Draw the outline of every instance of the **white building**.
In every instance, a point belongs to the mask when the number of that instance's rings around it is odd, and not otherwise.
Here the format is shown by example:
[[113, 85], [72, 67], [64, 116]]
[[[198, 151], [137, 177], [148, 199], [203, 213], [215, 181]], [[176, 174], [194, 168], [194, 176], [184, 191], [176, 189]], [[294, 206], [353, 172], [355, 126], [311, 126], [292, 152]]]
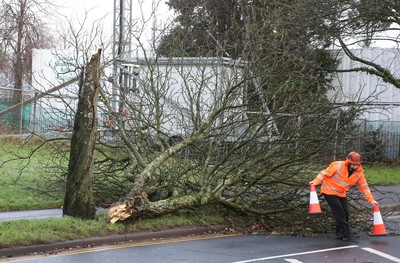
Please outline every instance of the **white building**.
[[[246, 119], [245, 112], [243, 106], [245, 87], [243, 80], [243, 70], [245, 65], [243, 61], [226, 58], [206, 57], [184, 57], [180, 58], [162, 58], [146, 60], [142, 59], [125, 59], [121, 62], [121, 66], [134, 77], [136, 82], [131, 86], [126, 98], [136, 106], [129, 109], [141, 122], [142, 126], [160, 125], [153, 130], [158, 130], [170, 136], [178, 136], [185, 137], [205, 123], [212, 114], [220, 109], [224, 109], [216, 120], [212, 122], [212, 126], [225, 126], [226, 141], [234, 140], [242, 135]], [[132, 81], [121, 81], [125, 83], [132, 83]]]
[[[221, 103], [229, 102], [230, 111], [225, 111], [224, 116], [219, 121], [237, 123], [236, 129], [228, 132], [230, 140], [239, 137], [243, 128], [244, 110], [239, 107], [243, 102], [245, 91], [244, 85], [233, 90], [234, 94], [228, 100], [224, 96], [236, 85], [242, 81], [242, 73], [245, 62], [226, 58], [158, 58], [157, 60], [133, 59], [120, 61], [118, 70], [122, 75], [118, 82], [122, 86], [127, 87], [122, 91], [115, 84], [114, 99], [119, 102], [122, 94], [129, 101], [133, 102], [138, 107], [126, 109], [141, 120], [143, 125], [152, 126], [150, 122], [157, 123], [161, 127], [153, 127], [167, 134], [185, 136], [208, 117]], [[366, 102], [367, 107], [361, 118], [381, 126], [383, 122], [392, 123], [390, 129], [400, 129], [395, 122], [400, 120], [400, 90], [373, 75], [360, 72], [343, 72], [337, 74], [333, 82], [335, 90], [328, 93], [331, 100], [344, 105], [360, 101]], [[33, 52], [33, 88], [39, 92], [46, 92], [49, 88], [75, 76], [78, 72], [71, 65], [66, 58], [74, 53], [66, 51], [62, 52], [61, 56], [53, 51], [40, 49]], [[41, 104], [50, 106], [56, 111], [46, 110], [47, 118], [60, 119], [60, 125], [71, 125], [71, 119], [67, 124], [63, 124], [61, 118], [61, 112], [76, 108], [77, 85], [73, 85], [67, 89], [63, 89], [41, 101]], [[361, 49], [352, 51], [356, 55], [366, 60], [371, 61], [389, 69], [396, 77], [400, 78], [400, 61], [397, 49]], [[351, 60], [342, 52], [336, 52], [337, 56], [341, 61], [339, 69], [344, 70], [365, 66]], [[124, 105], [119, 103], [114, 110], [122, 112]]]
[[[393, 122], [390, 128], [397, 132], [400, 128], [400, 90], [391, 84], [385, 82], [376, 76], [362, 72], [341, 72], [336, 74], [333, 83], [335, 89], [327, 94], [334, 102], [352, 105], [354, 103], [361, 102], [365, 104], [365, 112], [359, 117], [366, 120], [370, 123], [375, 123], [376, 128], [383, 123]], [[370, 61], [384, 68], [388, 69], [396, 78], [400, 79], [400, 53], [398, 49], [392, 49], [372, 48], [370, 49], [355, 49], [351, 51], [354, 55], [367, 61]], [[355, 69], [361, 67], [367, 67], [366, 65], [352, 60], [342, 51], [333, 51], [340, 61], [339, 70], [344, 70]]]
[[52, 93], [48, 93], [48, 90], [69, 80], [77, 76], [79, 72], [75, 67], [73, 52], [72, 50], [57, 51], [46, 49], [33, 49], [32, 54], [32, 85], [33, 91], [37, 94], [41, 94], [46, 96], [33, 102], [33, 110], [31, 114], [31, 131], [38, 132], [63, 131], [72, 129], [74, 114], [74, 109], [76, 108], [78, 95], [78, 87], [77, 83], [58, 90]]
[[[114, 111], [135, 117], [130, 120], [139, 120], [130, 122], [126, 121], [125, 126], [133, 130], [135, 126], [152, 127], [150, 133], [155, 131], [163, 133], [169, 136], [178, 136], [185, 137], [200, 125], [206, 121], [210, 114], [223, 105], [226, 108], [218, 119], [211, 124], [218, 125], [229, 122], [236, 123], [235, 129], [225, 130], [228, 141], [240, 136], [245, 116], [243, 110], [244, 84], [239, 84], [242, 80], [244, 62], [227, 58], [158, 58], [157, 60], [133, 59], [119, 62], [117, 69], [118, 75], [114, 76], [114, 90], [110, 92], [110, 98], [114, 105]], [[72, 64], [67, 62], [68, 51], [64, 51], [61, 56], [50, 50], [36, 49], [33, 53], [33, 87], [38, 92], [44, 92], [61, 83], [76, 76], [77, 72], [70, 68]], [[78, 89], [77, 84], [60, 90], [37, 102], [41, 110], [36, 114], [41, 120], [36, 121], [44, 123], [44, 119], [49, 119], [48, 123], [56, 122], [50, 126], [60, 126], [61, 129], [72, 128], [71, 110], [76, 108]], [[101, 124], [110, 117], [102, 110], [99, 117]], [[67, 118], [64, 122], [61, 118]], [[42, 123], [41, 127], [47, 125]]]

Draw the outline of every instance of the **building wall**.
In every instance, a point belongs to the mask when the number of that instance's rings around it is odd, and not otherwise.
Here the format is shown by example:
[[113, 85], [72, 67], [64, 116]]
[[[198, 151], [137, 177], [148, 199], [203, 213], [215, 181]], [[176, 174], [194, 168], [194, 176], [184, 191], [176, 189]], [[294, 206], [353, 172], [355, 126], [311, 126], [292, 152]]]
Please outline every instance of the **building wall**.
[[[135, 64], [140, 68], [140, 72], [136, 80], [137, 90], [128, 94], [137, 104], [145, 108], [148, 114], [154, 114], [152, 106], [154, 98], [152, 92], [158, 92], [161, 96], [164, 107], [163, 129], [172, 133], [184, 133], [192, 130], [194, 124], [191, 119], [195, 110], [194, 105], [191, 101], [195, 95], [201, 93], [198, 98], [201, 102], [198, 116], [204, 120], [213, 109], [225, 91], [240, 81], [240, 62], [224, 58], [181, 58], [165, 59], [161, 58], [157, 61], [157, 65], [151, 62], [138, 59], [126, 62], [131, 65]], [[359, 117], [369, 122], [376, 128], [384, 123], [392, 123], [384, 128], [400, 130], [400, 90], [376, 77], [363, 72], [346, 72], [336, 74], [333, 83], [335, 89], [327, 94], [333, 101], [345, 105], [360, 101], [366, 103], [365, 112]], [[66, 58], [74, 53], [68, 51], [58, 52], [42, 49], [35, 49], [33, 53], [33, 87], [41, 93], [73, 76], [76, 72], [68, 73], [69, 69]], [[396, 77], [400, 78], [400, 56], [397, 49], [379, 49], [375, 48], [351, 50], [357, 55], [389, 69]], [[50, 107], [61, 109], [74, 108], [76, 104], [77, 90], [77, 85], [73, 85], [44, 99], [41, 103]], [[351, 60], [340, 51], [333, 51], [341, 61], [339, 69], [353, 69], [364, 65]], [[231, 101], [232, 105], [241, 103], [243, 90], [237, 90], [237, 102]], [[154, 68], [150, 71], [149, 64]], [[59, 57], [65, 58], [60, 62]], [[141, 89], [147, 89], [144, 93]], [[227, 115], [226, 120], [231, 117]]]
[[[77, 105], [78, 91], [78, 85], [74, 84], [61, 89], [33, 102], [35, 110], [31, 115], [33, 122], [31, 130], [37, 132], [47, 132], [57, 130], [72, 130], [74, 111]], [[33, 91], [38, 94], [45, 93], [50, 89], [74, 77], [79, 72], [75, 70], [73, 60], [73, 52], [69, 50], [58, 51], [46, 49], [33, 49], [32, 58], [32, 83]]]
[[[234, 64], [234, 60], [226, 60], [219, 58], [176, 58], [174, 59], [160, 59], [156, 62], [139, 60], [131, 62], [131, 66], [140, 67], [140, 73], [137, 78], [137, 91], [131, 94], [132, 99], [146, 116], [142, 116], [142, 119], [150, 118], [154, 121], [159, 118], [163, 132], [168, 134], [185, 136], [192, 132], [200, 123], [204, 123], [210, 115], [216, 108], [221, 107], [223, 102], [227, 102], [226, 96], [228, 90], [233, 87], [240, 81], [241, 77], [242, 65]], [[243, 104], [243, 87], [240, 87], [231, 95], [228, 103], [229, 107], [239, 106]], [[233, 109], [231, 110], [226, 110], [221, 118], [213, 124], [218, 125], [229, 120], [233, 114], [237, 117], [240, 117]], [[154, 98], [161, 98], [158, 102], [161, 107], [161, 112], [156, 111], [154, 107], [155, 103]], [[160, 116], [156, 116], [157, 112]]]
[[[334, 79], [333, 84], [336, 90], [328, 92], [328, 96], [334, 101], [340, 103], [349, 104], [360, 101], [366, 104], [365, 111], [359, 118], [378, 123], [393, 121], [400, 121], [400, 90], [391, 84], [386, 83], [376, 76], [361, 72], [344, 72], [342, 73], [337, 73]], [[369, 49], [359, 49], [351, 50], [356, 56], [379, 65], [387, 69], [394, 74], [396, 78], [400, 78], [400, 53], [398, 49], [390, 49], [373, 48]], [[366, 66], [354, 61], [349, 58], [341, 51], [333, 51], [341, 61], [339, 68], [341, 70], [353, 69]]]
[[[122, 80], [119, 84], [127, 84], [128, 88], [124, 89], [123, 95], [117, 86], [116, 98], [119, 102], [122, 95], [136, 107], [130, 107], [121, 103], [117, 103], [116, 112], [124, 112], [124, 114], [136, 114], [144, 123], [138, 125], [150, 127], [159, 120], [161, 130], [167, 134], [185, 136], [193, 131], [195, 126], [205, 121], [215, 109], [221, 105], [228, 90], [240, 81], [243, 64], [235, 60], [224, 58], [160, 58], [156, 61], [137, 59], [121, 63], [118, 69], [118, 73], [123, 73]], [[73, 53], [68, 53], [68, 51], [58, 52], [42, 49], [36, 49], [33, 53], [33, 87], [39, 92], [44, 92], [74, 76], [67, 64], [68, 55], [72, 57]], [[57, 113], [57, 120], [62, 112], [69, 112], [67, 116], [70, 124], [70, 111], [76, 107], [77, 97], [77, 85], [73, 85], [50, 95], [38, 102], [44, 110], [37, 113], [51, 117]], [[229, 103], [231, 107], [243, 104], [243, 87], [237, 89], [230, 97]], [[223, 117], [213, 124], [218, 125], [229, 120], [233, 116], [237, 118], [242, 117], [233, 110], [224, 112]], [[235, 132], [227, 131], [232, 137], [236, 136]], [[100, 116], [100, 120], [110, 118], [107, 116]], [[131, 123], [133, 129], [139, 123]], [[159, 109], [155, 108], [157, 102]], [[121, 80], [117, 76], [115, 80]], [[158, 98], [158, 102], [154, 101]]]

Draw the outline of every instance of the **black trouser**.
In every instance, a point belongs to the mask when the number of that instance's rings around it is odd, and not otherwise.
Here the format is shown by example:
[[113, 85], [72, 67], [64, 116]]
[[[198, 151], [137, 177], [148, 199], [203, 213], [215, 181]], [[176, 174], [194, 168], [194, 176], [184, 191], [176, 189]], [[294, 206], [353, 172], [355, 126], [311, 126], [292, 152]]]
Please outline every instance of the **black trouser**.
[[349, 214], [348, 210], [347, 199], [344, 197], [340, 197], [333, 195], [328, 195], [324, 194], [324, 196], [328, 204], [331, 208], [336, 221], [336, 234], [339, 238], [340, 237], [348, 238], [350, 234], [350, 227], [348, 222], [349, 220]]

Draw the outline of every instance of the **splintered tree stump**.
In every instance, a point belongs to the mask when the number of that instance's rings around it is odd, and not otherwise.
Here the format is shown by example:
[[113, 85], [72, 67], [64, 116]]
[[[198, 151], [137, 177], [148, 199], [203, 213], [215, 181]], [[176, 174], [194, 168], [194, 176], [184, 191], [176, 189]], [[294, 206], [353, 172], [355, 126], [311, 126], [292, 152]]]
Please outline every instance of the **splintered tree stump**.
[[67, 178], [67, 183], [63, 209], [63, 215], [66, 215], [83, 219], [95, 219], [95, 207], [93, 199], [93, 191], [92, 187], [93, 181], [93, 169], [94, 153], [97, 130], [97, 108], [100, 89], [100, 84], [99, 80], [100, 74], [100, 62], [101, 48], [97, 53], [92, 56], [90, 60], [82, 70], [79, 83], [79, 99], [75, 119], [71, 141], [71, 147]]

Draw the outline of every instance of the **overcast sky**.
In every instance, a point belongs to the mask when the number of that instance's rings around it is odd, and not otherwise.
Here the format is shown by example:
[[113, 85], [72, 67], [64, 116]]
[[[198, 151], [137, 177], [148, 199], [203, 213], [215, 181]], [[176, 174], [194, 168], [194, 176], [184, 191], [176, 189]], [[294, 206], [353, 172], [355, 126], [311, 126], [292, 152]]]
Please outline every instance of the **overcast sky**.
[[[88, 12], [88, 20], [92, 22], [86, 23], [88, 27], [93, 23], [90, 23], [104, 17], [104, 32], [108, 37], [112, 37], [113, 25], [113, 18], [114, 0], [52, 0], [55, 4], [61, 6], [58, 9], [59, 13], [64, 17], [57, 20], [53, 23], [53, 27], [59, 29], [61, 24], [65, 26], [66, 19], [77, 22], [82, 22], [86, 12]], [[143, 11], [147, 17], [152, 9], [153, 2], [157, 2], [157, 24], [163, 24], [172, 16], [172, 12], [170, 11], [165, 3], [168, 0], [132, 0], [133, 4], [133, 12], [132, 10], [133, 19], [140, 18], [141, 12], [137, 5], [139, 1], [143, 3]], [[387, 41], [379, 41], [379, 43], [375, 42], [372, 46], [385, 47], [393, 47], [395, 43]], [[151, 31], [152, 23], [149, 23], [149, 26], [147, 35], [151, 36]], [[398, 32], [393, 36], [397, 37]]]
[[[88, 12], [88, 20], [90, 21], [87, 26], [91, 26], [92, 22], [104, 17], [105, 21], [104, 26], [104, 32], [111, 36], [113, 28], [113, 20], [114, 0], [52, 0], [55, 4], [61, 6], [58, 9], [60, 15], [66, 17], [58, 19], [52, 24], [56, 28], [65, 23], [66, 19], [77, 22], [82, 22], [86, 12]], [[145, 16], [149, 16], [149, 11], [152, 10], [152, 3], [157, 2], [156, 6], [157, 12], [157, 23], [162, 23], [166, 21], [171, 17], [171, 13], [165, 3], [166, 0], [132, 0], [133, 4], [132, 13], [133, 19], [138, 19], [141, 15], [141, 11], [138, 6], [138, 1], [143, 2], [143, 11]]]

